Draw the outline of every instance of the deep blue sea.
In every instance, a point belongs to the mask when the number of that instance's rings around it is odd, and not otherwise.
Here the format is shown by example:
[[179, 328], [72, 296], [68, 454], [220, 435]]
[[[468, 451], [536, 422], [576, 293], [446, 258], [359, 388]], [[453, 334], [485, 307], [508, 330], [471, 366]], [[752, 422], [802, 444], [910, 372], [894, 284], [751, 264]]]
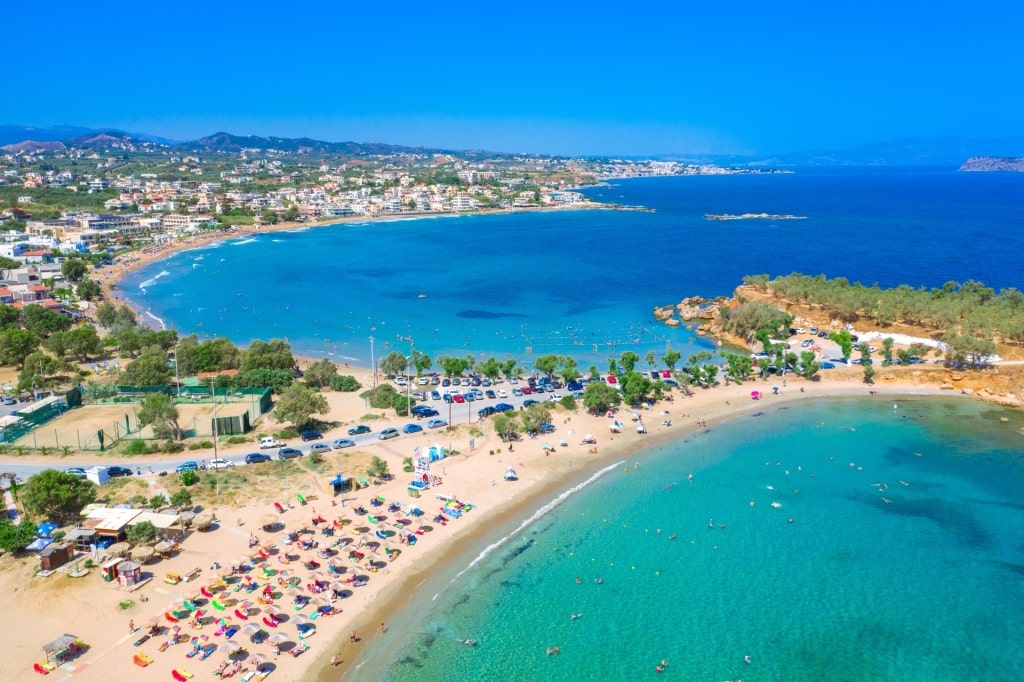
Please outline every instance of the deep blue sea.
[[[935, 169], [803, 170], [792, 174], [677, 177], [623, 180], [584, 191], [596, 200], [651, 207], [655, 213], [593, 210], [397, 220], [264, 234], [180, 253], [123, 279], [122, 295], [182, 332], [225, 336], [242, 345], [256, 338], [287, 337], [296, 352], [370, 365], [370, 336], [376, 357], [396, 348], [408, 354], [411, 345], [433, 356], [443, 353], [514, 358], [528, 366], [539, 353], [573, 354], [585, 367], [627, 350], [663, 352], [668, 343], [685, 355], [712, 346], [685, 328], [674, 330], [653, 321], [651, 309], [693, 295], [729, 295], [745, 274], [803, 272], [884, 285], [940, 286], [948, 280], [977, 280], [996, 288], [1022, 286], [1024, 263], [1024, 174], [974, 174]], [[801, 214], [806, 220], [708, 221], [705, 213]]]

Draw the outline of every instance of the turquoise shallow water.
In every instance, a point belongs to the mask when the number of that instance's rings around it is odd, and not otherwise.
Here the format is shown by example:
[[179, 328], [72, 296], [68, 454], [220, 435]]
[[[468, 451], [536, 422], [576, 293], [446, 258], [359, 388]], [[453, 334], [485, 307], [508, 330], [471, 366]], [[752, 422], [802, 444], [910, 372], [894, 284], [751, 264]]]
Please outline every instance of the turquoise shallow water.
[[[1024, 673], [1024, 474], [1020, 448], [1022, 417], [967, 400], [902, 399], [896, 411], [888, 401], [849, 399], [744, 417], [649, 453], [613, 469], [485, 557], [433, 599], [434, 587], [410, 598], [414, 604], [399, 623], [390, 624], [388, 640], [409, 642], [398, 651], [369, 648], [367, 661], [351, 679], [626, 680], [649, 674], [662, 657], [669, 662], [668, 677], [690, 680], [1016, 680]], [[479, 640], [473, 649], [457, 642], [464, 636]], [[561, 648], [558, 656], [545, 655], [552, 645]]]

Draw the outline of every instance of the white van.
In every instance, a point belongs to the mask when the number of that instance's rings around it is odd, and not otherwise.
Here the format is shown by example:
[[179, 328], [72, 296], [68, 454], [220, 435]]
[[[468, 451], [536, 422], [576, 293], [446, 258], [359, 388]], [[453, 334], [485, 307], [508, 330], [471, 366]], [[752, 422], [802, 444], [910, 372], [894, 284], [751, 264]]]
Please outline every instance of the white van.
[[259, 449], [274, 448], [282, 447], [286, 444], [277, 442], [275, 438], [271, 437], [262, 437], [259, 442]]

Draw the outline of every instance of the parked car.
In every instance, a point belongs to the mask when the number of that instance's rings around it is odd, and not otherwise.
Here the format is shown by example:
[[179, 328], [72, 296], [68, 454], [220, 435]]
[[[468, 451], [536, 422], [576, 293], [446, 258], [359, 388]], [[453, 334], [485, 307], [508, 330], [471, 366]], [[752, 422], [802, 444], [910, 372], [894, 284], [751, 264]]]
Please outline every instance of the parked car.
[[483, 418], [493, 415], [497, 412], [495, 408], [491, 406], [487, 406], [477, 411], [478, 417]]
[[220, 458], [216, 458], [218, 459], [213, 459], [208, 462], [207, 467], [209, 469], [219, 469], [234, 468], [235, 466], [234, 462]]
[[487, 399], [495, 399], [498, 397], [497, 396], [494, 390], [488, 389], [484, 392], [484, 394]]
[[283, 448], [278, 451], [278, 458], [284, 460], [284, 459], [297, 458], [302, 456], [302, 452], [297, 449], [293, 448]]
[[448, 387], [452, 385], [452, 381], [450, 379], [446, 378], [441, 381], [441, 386], [444, 387]]
[[366, 433], [371, 433], [371, 428], [365, 424], [361, 424], [348, 430], [348, 435], [353, 436]]
[[323, 437], [322, 433], [315, 429], [309, 429], [301, 432], [300, 436], [302, 441], [306, 442], [307, 441], [322, 439]]
[[261, 453], [251, 453], [246, 455], [244, 461], [248, 464], [252, 464], [263, 463], [271, 460], [271, 457], [265, 454]]
[[354, 440], [348, 439], [335, 439], [331, 444], [334, 449], [342, 449], [350, 447], [354, 447], [356, 444]]
[[425, 418], [439, 416], [439, 412], [435, 409], [431, 408], [414, 414], [419, 418]]
[[312, 445], [309, 452], [318, 452], [323, 453], [331, 451], [331, 446], [325, 443], [317, 443]]
[[441, 400], [441, 396], [440, 392], [436, 390], [432, 390], [430, 396], [432, 400]]
[[835, 369], [836, 366], [835, 363], [828, 361], [822, 361], [819, 366], [821, 370], [828, 369]]
[[133, 472], [130, 468], [118, 466], [112, 466], [107, 469], [108, 476], [113, 477], [118, 477], [131, 476]]
[[583, 396], [585, 395], [583, 391], [576, 391], [571, 394], [576, 400], [581, 400], [585, 397]]
[[499, 403], [494, 406], [494, 410], [498, 412], [515, 411], [515, 406], [511, 404], [507, 403]]
[[440, 428], [448, 425], [447, 421], [443, 419], [432, 419], [427, 422], [427, 427], [431, 429]]
[[515, 396], [519, 397], [523, 396], [523, 391], [519, 388], [517, 387], [512, 390], [512, 394]]
[[[187, 471], [198, 471], [198, 462], [190, 460], [182, 463], [176, 467], [175, 471], [178, 473], [183, 473]], [[109, 475], [113, 475], [112, 473]], [[130, 469], [129, 474], [130, 476]]]
[[502, 399], [507, 398], [508, 398], [508, 394], [505, 390], [501, 389], [500, 389], [495, 393], [497, 393], [497, 397]]
[[379, 439], [384, 440], [397, 437], [399, 435], [399, 431], [395, 428], [386, 428], [379, 433]]
[[409, 423], [404, 426], [402, 430], [404, 434], [409, 434], [421, 432], [423, 431], [423, 428], [417, 424]]
[[84, 468], [78, 467], [70, 467], [65, 469], [65, 473], [79, 478], [86, 478], [86, 473]]
[[463, 394], [462, 395], [462, 396], [466, 402], [472, 402], [476, 400], [476, 396], [471, 392], [467, 392]]
[[3, 404], [6, 405], [12, 405], [16, 404], [16, 401], [14, 397], [10, 396], [4, 396], [3, 400]]
[[521, 395], [529, 395], [535, 393], [535, 388], [531, 386], [528, 385], [521, 387], [520, 392]]
[[523, 406], [524, 408], [534, 404], [538, 404], [538, 401], [533, 399], [528, 399], [523, 402]]
[[455, 403], [461, 404], [466, 402], [466, 400], [462, 394], [456, 393], [451, 395], [452, 401]]
[[451, 393], [446, 392], [442, 396], [442, 398], [445, 403], [449, 403], [449, 404], [453, 402], [453, 397]]
[[[567, 390], [572, 391], [579, 391], [583, 390], [584, 386], [582, 382], [578, 381], [572, 381], [567, 386]], [[652, 374], [657, 374], [657, 372], [653, 372]], [[655, 376], [654, 378], [656, 379], [659, 377]]]
[[420, 416], [436, 416], [438, 413], [432, 406], [428, 405], [416, 405], [411, 408], [410, 412], [415, 415]]

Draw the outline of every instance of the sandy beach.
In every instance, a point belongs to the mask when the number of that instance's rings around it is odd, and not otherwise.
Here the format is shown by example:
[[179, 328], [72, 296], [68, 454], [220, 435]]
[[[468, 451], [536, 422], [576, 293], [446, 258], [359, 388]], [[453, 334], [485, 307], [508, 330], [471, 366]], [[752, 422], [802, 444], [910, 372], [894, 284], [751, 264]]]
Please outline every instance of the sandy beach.
[[[226, 643], [219, 621], [241, 628], [254, 623], [267, 636], [286, 634], [281, 654], [274, 655], [271, 643], [256, 644], [240, 632], [232, 638], [247, 649], [239, 662], [253, 671], [252, 656], [263, 655], [274, 668], [274, 679], [299, 680], [318, 672], [320, 680], [335, 680], [360, 662], [360, 646], [371, 638], [386, 636], [379, 627], [393, 620], [407, 590], [421, 582], [439, 562], [469, 564], [462, 550], [492, 532], [497, 521], [528, 517], [573, 482], [623, 458], [643, 458], [644, 448], [694, 432], [700, 422], [713, 429], [741, 414], [807, 400], [870, 393], [856, 372], [833, 373], [821, 383], [792, 378], [783, 393], [751, 401], [752, 383], [697, 391], [693, 397], [664, 402], [640, 413], [649, 433], [636, 434], [629, 410], [620, 410], [618, 418], [627, 425], [621, 434], [611, 435], [608, 418], [558, 410], [552, 415], [558, 431], [547, 439], [555, 444], [564, 438], [568, 445], [546, 454], [539, 439], [519, 441], [512, 452], [492, 433], [486, 433], [469, 452], [468, 433], [461, 431], [452, 446], [464, 453], [438, 462], [433, 471], [443, 482], [417, 500], [410, 498], [406, 489], [410, 475], [401, 473], [401, 461], [415, 447], [443, 440], [443, 434], [426, 433], [409, 440], [376, 443], [367, 449], [387, 460], [396, 479], [345, 496], [344, 505], [325, 490], [308, 493], [305, 507], [290, 499], [252, 499], [242, 507], [214, 508], [218, 521], [209, 532], [190, 531], [175, 556], [144, 566], [154, 579], [129, 594], [102, 583], [95, 569], [81, 579], [60, 574], [32, 578], [35, 561], [6, 562], [1, 580], [9, 595], [8, 607], [19, 623], [19, 637], [3, 639], [0, 652], [19, 677], [31, 678], [33, 663], [43, 658], [41, 645], [64, 633], [75, 634], [90, 647], [56, 671], [64, 680], [168, 678], [178, 668], [206, 680], [230, 655], [217, 650], [205, 660], [185, 656], [197, 646], [214, 648]], [[328, 584], [360, 574], [369, 578], [365, 586], [342, 585], [344, 597], [330, 602], [339, 612], [315, 619], [316, 636], [300, 639], [294, 622], [267, 627], [268, 605], [256, 602], [268, 584], [277, 593], [274, 602], [290, 618], [312, 615], [315, 603], [296, 611], [293, 596], [330, 597], [333, 591], [310, 595], [314, 571]], [[358, 530], [373, 527], [353, 511], [360, 505], [381, 518], [375, 530], [409, 520], [417, 541], [411, 546]], [[937, 395], [939, 388], [891, 380], [872, 388], [881, 400], [908, 394]], [[476, 506], [473, 510], [442, 525], [433, 521], [443, 503], [436, 495], [452, 496]], [[172, 624], [166, 616], [178, 600], [189, 599], [206, 615], [201, 630], [189, 625], [187, 616]], [[337, 393], [329, 418], [351, 419], [361, 414], [361, 400]], [[379, 565], [375, 571], [366, 570], [365, 558], [354, 564], [347, 556], [352, 546], [367, 554], [366, 542], [383, 542], [371, 559]], [[246, 558], [249, 569], [218, 591], [218, 571]], [[387, 510], [391, 502], [417, 505], [425, 512], [421, 518]], [[167, 571], [185, 575], [199, 568], [197, 579], [171, 586], [162, 580]], [[284, 534], [305, 530], [297, 539], [320, 543], [308, 551], [284, 540]], [[154, 623], [165, 629], [134, 647], [146, 630], [129, 631], [130, 622], [140, 628]], [[269, 533], [259, 526], [268, 513], [284, 526]], [[277, 546], [263, 559], [248, 546], [254, 537], [259, 546]], [[598, 453], [579, 442], [588, 433], [598, 438]], [[160, 490], [160, 476], [143, 475], [152, 493]], [[135, 654], [146, 654], [153, 662], [144, 668], [132, 664]], [[511, 465], [520, 480], [506, 483], [501, 476]], [[222, 449], [227, 454], [252, 450], [249, 443]], [[331, 558], [340, 561], [340, 575], [327, 572]], [[345, 426], [324, 434], [326, 440], [342, 436]], [[159, 650], [174, 634], [183, 642]], [[296, 592], [278, 582], [297, 578]], [[310, 648], [297, 657], [288, 652], [303, 644]], [[282, 514], [275, 509], [274, 501], [290, 504]], [[370, 507], [376, 496], [386, 500], [382, 507]], [[348, 520], [329, 537], [322, 532]], [[216, 599], [228, 609], [219, 612], [211, 603]], [[62, 466], [74, 464], [75, 456], [61, 461]], [[385, 548], [399, 551], [391, 561]], [[251, 593], [243, 589], [250, 581], [256, 585]], [[330, 557], [321, 550], [336, 544]], [[394, 418], [379, 427], [404, 422]], [[202, 588], [217, 596], [205, 598]], [[348, 642], [353, 629], [358, 640]]]

